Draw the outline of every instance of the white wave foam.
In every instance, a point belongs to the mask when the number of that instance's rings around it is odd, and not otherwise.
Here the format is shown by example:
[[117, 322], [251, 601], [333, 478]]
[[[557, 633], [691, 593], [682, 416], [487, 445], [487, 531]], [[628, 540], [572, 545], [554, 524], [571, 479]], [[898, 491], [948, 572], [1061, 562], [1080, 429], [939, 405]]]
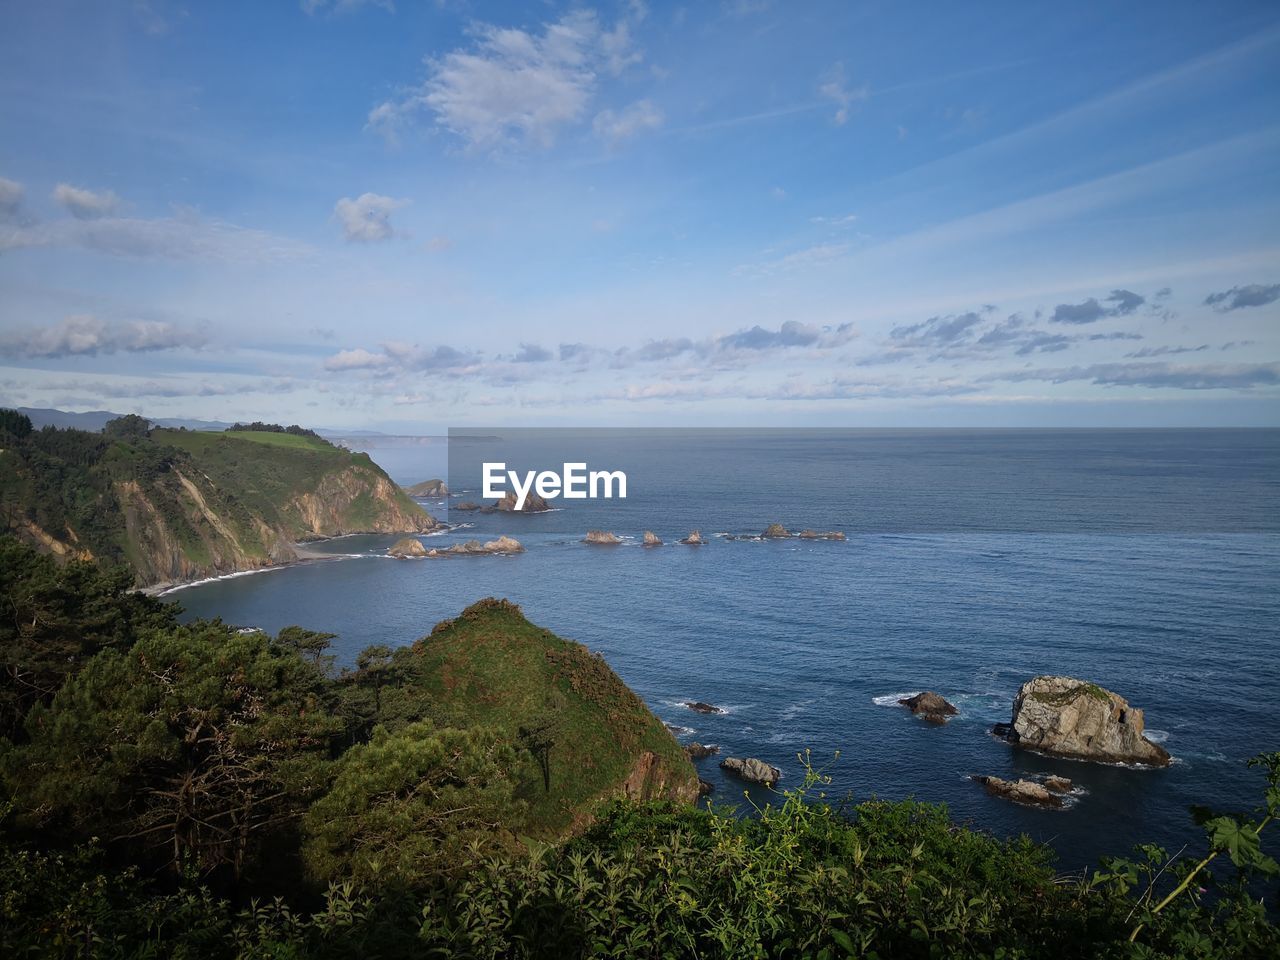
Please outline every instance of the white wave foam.
[[896, 707], [900, 706], [899, 701], [903, 699], [908, 699], [917, 695], [922, 691], [908, 691], [872, 697], [872, 702], [879, 706]]
[[1145, 738], [1156, 744], [1161, 744], [1167, 741], [1170, 735], [1168, 731], [1157, 729], [1146, 729], [1144, 733]]

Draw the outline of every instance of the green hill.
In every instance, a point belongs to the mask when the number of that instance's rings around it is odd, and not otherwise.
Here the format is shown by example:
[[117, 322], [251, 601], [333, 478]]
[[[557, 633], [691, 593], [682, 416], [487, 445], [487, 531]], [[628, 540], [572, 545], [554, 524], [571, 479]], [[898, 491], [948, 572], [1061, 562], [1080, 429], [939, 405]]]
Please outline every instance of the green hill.
[[599, 798], [621, 795], [636, 799], [697, 799], [698, 783], [694, 768], [672, 735], [598, 655], [527, 621], [516, 604], [489, 598], [467, 608], [459, 617], [439, 623], [430, 635], [394, 653], [388, 664], [390, 683], [381, 693], [380, 721], [393, 730], [423, 719], [442, 727], [490, 727], [501, 731], [525, 747], [515, 795], [528, 804], [527, 832], [549, 837], [580, 826]]
[[219, 433], [150, 428], [141, 417], [126, 417], [109, 423], [102, 433], [47, 427], [37, 431], [25, 419], [11, 412], [0, 420], [0, 502], [8, 531], [56, 556], [125, 563], [134, 571], [137, 585], [157, 585], [252, 569], [297, 559], [296, 541], [360, 532], [420, 533], [440, 525], [391, 481], [366, 454], [347, 451], [313, 435], [272, 430], [238, 430]]

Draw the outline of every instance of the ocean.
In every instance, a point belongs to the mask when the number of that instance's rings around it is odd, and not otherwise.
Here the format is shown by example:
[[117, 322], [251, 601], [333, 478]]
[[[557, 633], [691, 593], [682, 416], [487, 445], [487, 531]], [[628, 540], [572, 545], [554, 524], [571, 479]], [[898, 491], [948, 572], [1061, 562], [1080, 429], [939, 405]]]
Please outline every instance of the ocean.
[[[1280, 430], [902, 431], [516, 431], [491, 428], [441, 440], [362, 438], [352, 440], [404, 484], [447, 473], [455, 497], [423, 503], [456, 528], [425, 539], [429, 547], [508, 534], [525, 544], [525, 554], [400, 561], [384, 556], [393, 537], [353, 536], [313, 545], [332, 559], [214, 581], [166, 594], [194, 616], [274, 631], [293, 623], [338, 634], [333, 650], [346, 665], [369, 643], [408, 644], [476, 600], [494, 595], [518, 602], [531, 620], [598, 652], [683, 740], [719, 744], [722, 753], [697, 765], [721, 804], [767, 803], [768, 793], [719, 774], [723, 756], [757, 756], [783, 769], [782, 788], [801, 781], [803, 751], [832, 778], [828, 798], [907, 798], [945, 803], [956, 820], [1002, 835], [1027, 834], [1054, 846], [1066, 871], [1150, 841], [1175, 849], [1199, 839], [1188, 805], [1247, 808], [1259, 802], [1261, 778], [1243, 762], [1260, 751], [1280, 749]], [[1038, 674], [1065, 674], [1100, 683], [1144, 710], [1149, 734], [1176, 757], [1168, 769], [1139, 769], [1056, 759], [1014, 749], [988, 734], [992, 723], [1007, 721], [1017, 686]], [[560, 469], [563, 460], [627, 473], [627, 499], [554, 501], [557, 510], [537, 515], [450, 513], [447, 505], [479, 498], [480, 462], [500, 460], [513, 469]], [[969, 775], [1023, 776], [1040, 772], [1069, 776], [1080, 788], [1064, 811], [1024, 808], [986, 794]], [[917, 719], [895, 701], [924, 688], [940, 692], [961, 711], [944, 727]], [[843, 530], [845, 542], [747, 539], [775, 520], [792, 529]], [[612, 548], [581, 543], [587, 529], [609, 529], [625, 540]], [[693, 699], [718, 705], [723, 714], [699, 715], [683, 705]], [[696, 527], [709, 542], [697, 548], [675, 542]], [[659, 549], [639, 545], [645, 529], [666, 541]]]

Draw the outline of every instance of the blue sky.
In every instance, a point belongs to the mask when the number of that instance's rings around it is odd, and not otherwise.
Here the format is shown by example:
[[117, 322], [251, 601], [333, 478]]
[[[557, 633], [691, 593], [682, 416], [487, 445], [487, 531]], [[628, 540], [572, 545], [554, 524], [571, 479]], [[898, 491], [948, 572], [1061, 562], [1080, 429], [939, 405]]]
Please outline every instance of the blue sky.
[[456, 424], [1277, 425], [1280, 421], [1280, 11], [1274, 3], [951, 4], [767, 2], [527, 4], [353, 0], [47, 2], [6, 4], [0, 34], [0, 403], [420, 432]]

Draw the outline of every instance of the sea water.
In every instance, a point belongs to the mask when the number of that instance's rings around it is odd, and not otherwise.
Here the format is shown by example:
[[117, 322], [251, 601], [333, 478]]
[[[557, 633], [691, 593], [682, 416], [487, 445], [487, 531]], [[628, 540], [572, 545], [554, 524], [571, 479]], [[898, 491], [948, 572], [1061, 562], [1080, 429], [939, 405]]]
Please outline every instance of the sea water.
[[[1147, 841], [1177, 849], [1198, 839], [1188, 805], [1248, 808], [1258, 802], [1261, 779], [1243, 761], [1280, 743], [1280, 431], [1159, 431], [475, 431], [446, 445], [453, 497], [423, 504], [455, 528], [424, 540], [430, 547], [509, 534], [527, 547], [522, 555], [398, 561], [384, 556], [394, 537], [351, 536], [313, 546], [333, 558], [173, 592], [188, 617], [212, 617], [272, 631], [293, 623], [338, 634], [333, 650], [346, 665], [369, 643], [408, 644], [480, 597], [508, 597], [533, 621], [599, 652], [684, 742], [716, 743], [722, 753], [698, 764], [720, 799], [749, 810], [742, 783], [719, 774], [722, 756], [756, 756], [783, 769], [783, 787], [799, 783], [803, 750], [832, 777], [829, 797], [915, 798], [946, 803], [955, 819], [1003, 835], [1025, 833], [1055, 846], [1066, 870]], [[1017, 686], [1037, 674], [1065, 674], [1098, 682], [1145, 710], [1148, 733], [1177, 758], [1168, 769], [1139, 769], [1055, 759], [1014, 749], [988, 734], [993, 723], [1007, 721]], [[552, 501], [557, 510], [535, 515], [460, 513], [448, 507], [479, 496], [480, 464], [490, 458], [531, 470], [573, 459], [628, 472], [627, 500]], [[1064, 811], [1024, 808], [986, 794], [970, 775], [1026, 776], [1050, 773], [1070, 777], [1079, 788]], [[445, 473], [440, 444], [362, 439], [374, 458], [405, 484]], [[896, 700], [926, 688], [940, 692], [960, 713], [943, 727], [914, 718]], [[793, 529], [842, 530], [846, 541], [749, 540], [775, 520]], [[624, 539], [614, 548], [581, 543], [590, 528], [609, 529]], [[683, 705], [693, 699], [716, 704], [724, 713], [699, 715]], [[709, 541], [699, 548], [676, 543], [694, 527]], [[657, 532], [665, 546], [641, 547], [643, 530]], [[749, 802], [768, 802], [767, 791], [752, 789]]]

